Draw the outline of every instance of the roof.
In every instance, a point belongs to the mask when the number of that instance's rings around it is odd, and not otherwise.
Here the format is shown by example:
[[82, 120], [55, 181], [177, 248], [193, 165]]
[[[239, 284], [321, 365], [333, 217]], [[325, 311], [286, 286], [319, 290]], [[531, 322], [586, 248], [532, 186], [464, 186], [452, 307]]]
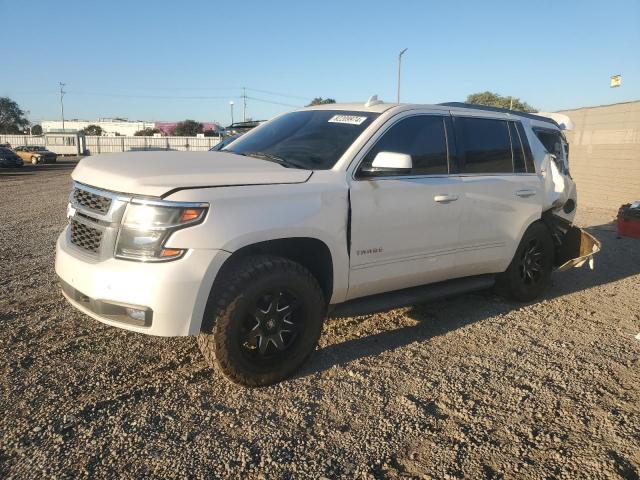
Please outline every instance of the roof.
[[384, 102], [369, 106], [365, 106], [365, 102], [357, 103], [337, 103], [317, 105], [309, 107], [305, 107], [305, 109], [322, 110], [336, 110], [353, 111], [366, 112], [381, 113], [399, 105], [395, 103], [382, 103]]
[[561, 128], [556, 121], [548, 117], [525, 112], [496, 107], [460, 102], [447, 102], [439, 104], [440, 105], [450, 107], [486, 111], [501, 113], [505, 113], [521, 117], [544, 122], [551, 123], [559, 128]]
[[563, 129], [554, 119], [541, 115], [495, 107], [459, 102], [448, 102], [437, 104], [421, 104], [387, 103], [382, 102], [368, 106], [364, 103], [340, 103], [316, 105], [309, 107], [305, 107], [305, 109], [326, 110], [337, 110], [380, 113], [393, 109], [400, 111], [409, 110], [419, 108], [425, 108], [439, 110], [448, 110], [452, 108], [465, 110], [464, 109], [506, 114], [530, 119], [551, 124], [560, 129]]

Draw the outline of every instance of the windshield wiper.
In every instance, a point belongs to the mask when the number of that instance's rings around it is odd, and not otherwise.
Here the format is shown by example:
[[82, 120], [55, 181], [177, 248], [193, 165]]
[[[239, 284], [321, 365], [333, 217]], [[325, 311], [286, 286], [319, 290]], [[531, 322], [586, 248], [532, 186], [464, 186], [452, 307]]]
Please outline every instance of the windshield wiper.
[[290, 168], [309, 169], [303, 165], [293, 161], [285, 159], [277, 155], [265, 152], [261, 152], [247, 152], [241, 153], [241, 155], [254, 157], [256, 158], [260, 158], [277, 163], [285, 167]]

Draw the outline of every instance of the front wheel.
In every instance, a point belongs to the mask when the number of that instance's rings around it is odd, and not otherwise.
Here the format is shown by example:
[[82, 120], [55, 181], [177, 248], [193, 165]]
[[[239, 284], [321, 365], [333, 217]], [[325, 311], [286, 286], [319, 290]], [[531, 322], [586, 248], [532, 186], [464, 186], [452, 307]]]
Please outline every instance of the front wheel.
[[273, 384], [290, 376], [300, 367], [315, 348], [320, 335], [326, 312], [325, 299], [316, 279], [305, 267], [288, 259], [265, 255], [244, 258], [214, 287], [210, 301], [212, 307], [203, 320], [203, 328], [198, 338], [200, 349], [209, 363], [217, 365], [227, 377], [236, 383], [252, 387]]
[[38, 163], [38, 158], [34, 156], [32, 157], [31, 158], [31, 162], [33, 165], [37, 165]]
[[554, 244], [550, 233], [546, 225], [541, 222], [536, 222], [526, 230], [518, 247], [512, 261], [506, 271], [498, 276], [497, 283], [500, 291], [513, 299], [526, 302], [534, 300], [546, 290], [550, 284], [554, 258]]

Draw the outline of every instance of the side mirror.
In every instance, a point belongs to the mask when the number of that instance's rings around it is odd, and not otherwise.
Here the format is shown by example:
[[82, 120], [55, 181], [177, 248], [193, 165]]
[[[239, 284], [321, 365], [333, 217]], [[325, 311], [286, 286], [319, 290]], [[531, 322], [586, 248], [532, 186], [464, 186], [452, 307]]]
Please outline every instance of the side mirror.
[[407, 154], [382, 151], [376, 155], [372, 163], [370, 171], [374, 172], [387, 171], [401, 171], [399, 172], [410, 171], [412, 168], [412, 160], [411, 156]]

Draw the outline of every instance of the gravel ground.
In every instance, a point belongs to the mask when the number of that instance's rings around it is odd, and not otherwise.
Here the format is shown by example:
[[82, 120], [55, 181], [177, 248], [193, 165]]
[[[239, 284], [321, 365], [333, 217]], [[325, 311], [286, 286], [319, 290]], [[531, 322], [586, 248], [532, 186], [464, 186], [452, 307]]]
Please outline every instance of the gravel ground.
[[638, 478], [640, 467], [640, 340], [640, 240], [617, 238], [610, 224], [615, 212], [582, 207], [577, 222], [589, 228], [604, 244], [594, 272], [584, 268], [554, 275], [554, 287], [541, 301], [526, 305], [507, 302], [488, 291], [362, 317], [340, 318], [327, 321], [319, 350], [296, 378], [272, 387], [248, 390], [229, 383], [204, 363], [193, 338], [165, 339], [148, 337], [105, 326], [72, 309], [60, 295], [53, 266], [55, 240], [64, 225], [72, 162], [0, 173], [0, 426], [0, 475], [4, 478], [130, 477], [361, 478]]

